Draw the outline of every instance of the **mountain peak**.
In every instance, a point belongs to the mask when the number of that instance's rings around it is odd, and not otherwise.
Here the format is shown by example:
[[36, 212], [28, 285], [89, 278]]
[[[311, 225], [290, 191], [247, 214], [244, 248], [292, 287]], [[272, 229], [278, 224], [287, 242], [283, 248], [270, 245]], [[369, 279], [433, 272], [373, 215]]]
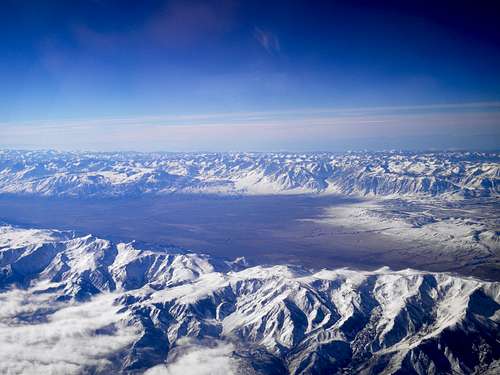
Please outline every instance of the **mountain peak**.
[[[170, 252], [166, 249], [139, 249], [132, 243], [115, 243], [91, 236], [73, 237], [63, 232], [33, 230], [3, 225], [0, 229], [0, 283], [5, 301], [16, 304], [5, 297], [5, 293], [16, 293], [28, 298], [41, 298], [47, 306], [58, 306], [47, 310], [26, 311], [22, 322], [12, 328], [1, 328], [0, 333], [10, 339], [24, 329], [36, 328], [40, 324], [57, 325], [62, 316], [81, 310], [92, 316], [98, 302], [110, 307], [101, 323], [92, 322], [92, 337], [101, 337], [111, 343], [108, 349], [96, 354], [105, 361], [103, 367], [94, 367], [86, 357], [80, 364], [79, 371], [90, 370], [96, 373], [142, 371], [168, 361], [201, 339], [215, 342], [213, 348], [232, 348], [224, 353], [224, 360], [250, 373], [273, 374], [282, 370], [291, 374], [342, 373], [427, 373], [427, 369], [434, 368], [436, 372], [479, 373], [497, 367], [500, 356], [497, 343], [500, 314], [500, 283], [489, 282], [442, 273], [423, 272], [410, 269], [393, 271], [385, 267], [371, 272], [346, 269], [312, 271], [285, 265], [248, 267], [241, 261], [231, 262], [192, 253]], [[7, 319], [11, 313], [0, 310], [1, 319]], [[21, 241], [11, 242], [14, 233]], [[62, 343], [69, 338], [57, 337]]]

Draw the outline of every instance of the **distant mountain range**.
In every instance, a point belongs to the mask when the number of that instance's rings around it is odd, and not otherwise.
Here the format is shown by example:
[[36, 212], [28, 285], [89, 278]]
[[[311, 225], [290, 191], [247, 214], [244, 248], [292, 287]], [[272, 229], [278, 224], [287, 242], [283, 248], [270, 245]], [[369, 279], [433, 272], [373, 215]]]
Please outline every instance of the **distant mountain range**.
[[403, 152], [361, 152], [340, 154], [326, 153], [148, 153], [67, 153], [51, 151], [0, 151], [0, 193], [52, 196], [101, 197], [173, 193], [269, 194], [324, 193], [338, 193], [368, 196], [411, 196], [496, 197], [500, 195], [500, 155], [496, 153], [450, 152], [417, 153]]
[[193, 358], [202, 356], [205, 369], [210, 366], [237, 374], [497, 374], [500, 367], [500, 284], [446, 274], [406, 270], [395, 272], [385, 268], [371, 272], [342, 269], [314, 272], [292, 266], [248, 267], [243, 259], [230, 261], [182, 251], [177, 249], [145, 248], [135, 243], [113, 243], [108, 240], [66, 232], [21, 228], [3, 225], [0, 231], [0, 373], [40, 373], [163, 373], [166, 359], [175, 367], [197, 373]]

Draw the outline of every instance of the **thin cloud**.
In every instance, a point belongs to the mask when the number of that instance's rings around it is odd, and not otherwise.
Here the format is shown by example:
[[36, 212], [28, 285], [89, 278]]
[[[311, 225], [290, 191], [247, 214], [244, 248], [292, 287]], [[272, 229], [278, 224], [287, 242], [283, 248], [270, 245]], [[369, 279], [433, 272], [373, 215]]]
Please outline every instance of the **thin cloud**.
[[473, 103], [438, 104], [388, 107], [326, 108], [301, 109], [285, 111], [222, 113], [91, 119], [80, 119], [0, 124], [0, 147], [21, 148], [53, 148], [66, 150], [85, 149], [105, 151], [125, 150], [179, 151], [211, 150], [215, 151], [240, 150], [264, 150], [282, 149], [286, 143], [288, 148], [300, 150], [305, 139], [311, 144], [322, 142], [337, 142], [343, 139], [361, 140], [368, 137], [415, 135], [419, 136], [448, 133], [456, 137], [481, 136], [491, 138], [499, 135], [500, 111], [500, 102], [479, 102]]
[[222, 119], [236, 120], [241, 119], [262, 119], [286, 116], [287, 115], [300, 116], [326, 114], [343, 114], [356, 115], [385, 112], [417, 112], [429, 110], [438, 112], [462, 110], [465, 111], [471, 111], [481, 109], [496, 111], [500, 110], [500, 101], [490, 101], [488, 102], [479, 102], [435, 104], [396, 106], [342, 107], [310, 108], [305, 108], [293, 110], [262, 111], [242, 112], [230, 112], [199, 114], [187, 114], [132, 117], [106, 117], [98, 118], [62, 119], [31, 121], [16, 121], [0, 122], [0, 126], [14, 126], [18, 127], [31, 125], [44, 126], [57, 126], [61, 125], [66, 126], [76, 125], [80, 126], [89, 125], [119, 125], [128, 124], [145, 125], [158, 123], [191, 121], [198, 123], [206, 121], [213, 121], [218, 122]]
[[281, 48], [279, 39], [274, 33], [264, 30], [260, 28], [256, 27], [254, 30], [254, 37], [263, 48], [270, 54], [277, 54], [281, 52]]

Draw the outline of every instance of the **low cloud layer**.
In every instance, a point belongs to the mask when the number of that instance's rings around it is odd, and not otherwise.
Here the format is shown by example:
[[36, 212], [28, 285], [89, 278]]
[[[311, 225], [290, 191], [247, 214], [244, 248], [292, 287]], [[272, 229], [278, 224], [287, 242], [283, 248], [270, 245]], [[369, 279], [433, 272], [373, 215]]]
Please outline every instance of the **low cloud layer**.
[[238, 361], [230, 356], [234, 349], [233, 344], [221, 342], [213, 342], [209, 344], [211, 345], [189, 341], [184, 341], [180, 346], [176, 348], [178, 352], [173, 361], [169, 364], [156, 366], [148, 370], [144, 375], [185, 375], [189, 374], [206, 375], [224, 374], [225, 375], [234, 375], [238, 374]]
[[[9, 375], [20, 374], [48, 374], [55, 375], [80, 374], [85, 367], [104, 369], [109, 363], [106, 358], [111, 354], [127, 346], [137, 337], [133, 329], [119, 324], [119, 320], [125, 316], [117, 314], [117, 307], [112, 305], [116, 296], [112, 294], [99, 296], [87, 303], [61, 306], [56, 304], [43, 294], [35, 295], [30, 291], [12, 290], [0, 295], [0, 373]], [[109, 334], [96, 334], [96, 330], [116, 325], [120, 328]], [[53, 307], [58, 311], [52, 312]]]

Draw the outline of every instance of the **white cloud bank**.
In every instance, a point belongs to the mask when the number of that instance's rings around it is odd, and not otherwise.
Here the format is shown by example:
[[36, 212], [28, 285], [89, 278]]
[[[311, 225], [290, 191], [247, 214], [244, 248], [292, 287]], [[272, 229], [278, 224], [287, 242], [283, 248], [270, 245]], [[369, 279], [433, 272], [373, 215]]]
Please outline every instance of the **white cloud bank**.
[[[40, 295], [34, 295], [29, 291], [13, 290], [0, 295], [0, 373], [7, 375], [21, 374], [54, 375], [80, 374], [85, 367], [92, 366], [98, 368], [105, 368], [109, 363], [106, 358], [111, 354], [129, 345], [137, 336], [133, 328], [120, 325], [120, 321], [125, 315], [117, 313], [118, 306], [113, 306], [113, 302], [116, 296], [112, 294], [99, 296], [89, 302], [62, 307], [42, 322], [24, 321], [19, 317], [26, 316], [32, 317], [41, 309], [49, 308], [53, 306], [47, 297]], [[117, 323], [118, 328], [115, 333], [95, 335], [96, 330], [109, 326]]]
[[234, 375], [238, 374], [238, 361], [231, 356], [234, 349], [233, 345], [229, 343], [218, 342], [209, 346], [190, 342], [185, 342], [180, 348], [181, 354], [177, 356], [174, 361], [168, 364], [155, 366], [147, 371], [144, 375]]

